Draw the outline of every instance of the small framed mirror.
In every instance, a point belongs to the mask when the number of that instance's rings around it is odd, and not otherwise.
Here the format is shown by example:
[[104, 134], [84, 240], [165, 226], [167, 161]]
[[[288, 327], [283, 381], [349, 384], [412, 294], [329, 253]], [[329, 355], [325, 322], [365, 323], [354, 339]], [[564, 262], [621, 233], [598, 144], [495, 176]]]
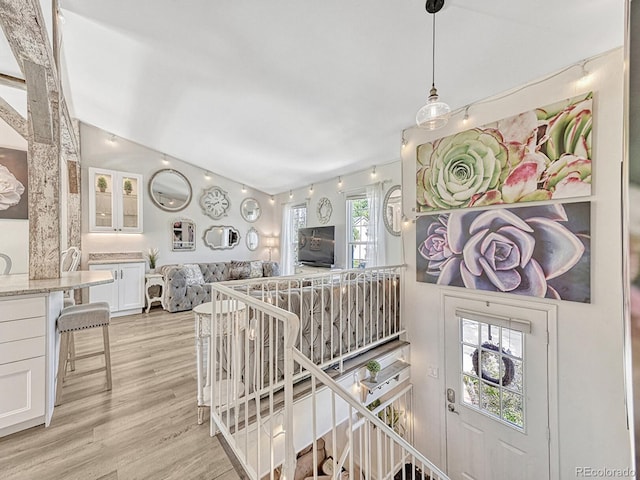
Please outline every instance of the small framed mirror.
[[240, 238], [239, 231], [233, 227], [221, 225], [214, 225], [205, 230], [203, 237], [205, 245], [214, 250], [223, 249], [231, 249], [235, 247], [239, 244]]
[[172, 251], [192, 251], [196, 249], [195, 241], [196, 227], [194, 221], [186, 219], [180, 219], [171, 223], [172, 247]]
[[189, 205], [192, 197], [192, 188], [190, 183], [186, 177], [178, 171], [171, 169], [164, 169], [156, 172], [151, 178], [149, 182], [149, 191], [152, 202], [159, 208], [166, 211], [174, 212], [181, 211]]
[[400, 185], [393, 185], [386, 193], [383, 204], [383, 218], [386, 229], [391, 234], [395, 236], [400, 236], [401, 232], [402, 210], [402, 191]]
[[258, 231], [254, 228], [253, 227], [248, 230], [246, 237], [246, 243], [247, 247], [250, 251], [254, 251], [258, 248], [260, 240]]
[[240, 208], [242, 217], [245, 221], [250, 222], [255, 222], [260, 217], [261, 213], [261, 208], [259, 202], [254, 198], [245, 198], [242, 202]]

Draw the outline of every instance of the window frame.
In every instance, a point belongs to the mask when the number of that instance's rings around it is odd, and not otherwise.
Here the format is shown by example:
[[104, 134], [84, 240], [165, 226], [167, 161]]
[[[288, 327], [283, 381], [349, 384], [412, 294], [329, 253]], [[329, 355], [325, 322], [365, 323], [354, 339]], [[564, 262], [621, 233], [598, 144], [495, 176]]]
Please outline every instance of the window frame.
[[[296, 204], [291, 206], [291, 214], [290, 218], [293, 235], [291, 249], [293, 256], [293, 265], [295, 266], [299, 265], [298, 254], [298, 232], [300, 228], [306, 227], [308, 218], [308, 206], [306, 201], [302, 203]], [[301, 215], [297, 213], [304, 210], [304, 218], [301, 222], [300, 220]]]
[[[361, 193], [353, 194], [348, 196], [345, 201], [346, 205], [346, 231], [345, 235], [346, 245], [346, 249], [347, 269], [360, 268], [361, 263], [356, 267], [354, 263], [353, 253], [355, 249], [354, 247], [363, 246], [368, 247], [374, 245], [374, 242], [368, 240], [369, 236], [367, 233], [367, 241], [358, 240], [354, 240], [353, 237], [354, 219], [352, 215], [353, 211], [353, 202], [361, 200], [365, 200], [367, 203], [367, 209], [370, 216], [371, 212], [370, 200], [364, 191]], [[364, 229], [369, 228], [369, 223], [368, 220], [366, 225], [357, 227], [357, 228]], [[366, 255], [364, 259], [359, 259], [360, 261], [365, 260], [364, 264], [366, 268]]]

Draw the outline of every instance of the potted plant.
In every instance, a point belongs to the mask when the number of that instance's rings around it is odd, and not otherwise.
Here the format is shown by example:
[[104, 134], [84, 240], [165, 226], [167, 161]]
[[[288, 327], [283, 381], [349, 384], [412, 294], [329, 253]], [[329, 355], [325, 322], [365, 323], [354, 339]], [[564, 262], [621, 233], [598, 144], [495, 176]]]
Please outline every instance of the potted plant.
[[369, 381], [373, 382], [377, 382], [377, 377], [378, 373], [381, 369], [381, 365], [375, 360], [370, 360], [365, 366], [366, 368], [369, 372]]
[[104, 176], [100, 176], [97, 180], [97, 186], [100, 192], [103, 193], [105, 192], [108, 185], [105, 177]]
[[157, 262], [159, 255], [158, 249], [156, 248], [149, 248], [147, 253], [146, 256], [148, 260], [150, 269], [150, 273], [155, 273], [155, 270]]
[[128, 179], [124, 181], [124, 185], [123, 188], [127, 195], [130, 195], [132, 192], [133, 188], [131, 180]]

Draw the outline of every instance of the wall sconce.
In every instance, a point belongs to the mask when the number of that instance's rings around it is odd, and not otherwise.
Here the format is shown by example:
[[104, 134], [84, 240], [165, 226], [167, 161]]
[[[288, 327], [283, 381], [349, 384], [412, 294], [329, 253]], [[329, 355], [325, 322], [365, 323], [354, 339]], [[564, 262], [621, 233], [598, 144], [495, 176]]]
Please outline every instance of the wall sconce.
[[292, 190], [290, 190], [289, 195], [289, 199], [292, 199], [293, 198], [293, 194]]

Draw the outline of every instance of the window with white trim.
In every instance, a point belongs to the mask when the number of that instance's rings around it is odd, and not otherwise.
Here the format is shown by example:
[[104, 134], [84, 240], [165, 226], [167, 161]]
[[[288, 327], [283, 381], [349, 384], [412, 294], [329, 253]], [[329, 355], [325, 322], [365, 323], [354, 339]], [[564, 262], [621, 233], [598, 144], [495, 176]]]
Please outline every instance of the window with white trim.
[[347, 197], [346, 201], [347, 215], [347, 268], [366, 268], [367, 249], [372, 245], [369, 234], [369, 227], [370, 207], [368, 197], [364, 194]]
[[294, 265], [298, 265], [298, 232], [300, 228], [306, 227], [307, 219], [307, 207], [306, 203], [291, 206], [292, 235], [292, 249], [294, 260]]

